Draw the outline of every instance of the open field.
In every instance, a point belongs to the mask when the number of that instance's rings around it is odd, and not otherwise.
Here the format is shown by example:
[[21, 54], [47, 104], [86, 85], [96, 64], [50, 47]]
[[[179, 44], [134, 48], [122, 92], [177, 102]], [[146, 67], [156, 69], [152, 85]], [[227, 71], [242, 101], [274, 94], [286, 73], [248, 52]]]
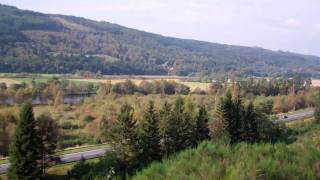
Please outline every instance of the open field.
[[168, 78], [168, 79], [157, 78], [139, 79], [135, 78], [131, 79], [130, 78], [126, 79], [69, 79], [67, 80], [78, 82], [82, 82], [101, 83], [106, 83], [110, 81], [112, 85], [113, 84], [124, 82], [127, 80], [131, 80], [134, 84], [138, 85], [143, 81], [149, 81], [162, 80], [175, 81], [175, 82], [183, 84], [189, 87], [191, 91], [192, 91], [197, 88], [199, 88], [202, 90], [208, 90], [209, 88], [210, 83], [194, 82], [182, 81], [182, 80], [177, 78], [175, 79]]
[[138, 85], [143, 81], [165, 80], [170, 81], [175, 81], [175, 82], [183, 84], [189, 87], [190, 87], [191, 91], [192, 91], [197, 88], [199, 88], [202, 90], [208, 90], [210, 83], [195, 82], [183, 81], [184, 77], [172, 76], [103, 76], [103, 78], [96, 79], [92, 78], [82, 78], [60, 75], [43, 74], [35, 75], [29, 75], [27, 76], [15, 74], [0, 74], [0, 83], [3, 82], [10, 86], [10, 85], [24, 82], [29, 83], [33, 80], [37, 82], [46, 82], [49, 78], [54, 77], [59, 77], [59, 78], [75, 82], [97, 83], [106, 83], [110, 81], [112, 84], [124, 82], [127, 80], [131, 80], [134, 84]]

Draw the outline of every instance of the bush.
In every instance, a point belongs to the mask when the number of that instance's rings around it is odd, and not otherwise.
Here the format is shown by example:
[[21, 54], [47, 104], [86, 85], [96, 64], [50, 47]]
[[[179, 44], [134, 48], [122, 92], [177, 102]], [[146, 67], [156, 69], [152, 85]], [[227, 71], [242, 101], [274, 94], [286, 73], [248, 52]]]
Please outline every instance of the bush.
[[94, 163], [89, 163], [84, 160], [83, 159], [74, 166], [68, 173], [68, 179], [86, 180], [89, 179], [118, 179], [121, 175], [119, 164], [120, 164], [115, 154], [110, 152], [110, 153], [99, 160], [98, 162]]
[[318, 165], [319, 167], [320, 152], [317, 147], [311, 144], [305, 144], [305, 147], [294, 144], [289, 146], [283, 143], [271, 144], [252, 144], [241, 143], [234, 146], [229, 145], [222, 142], [204, 142], [196, 149], [189, 149], [161, 163], [154, 163], [148, 168], [137, 174], [133, 179], [196, 179], [208, 177], [215, 179], [300, 179], [320, 179]]

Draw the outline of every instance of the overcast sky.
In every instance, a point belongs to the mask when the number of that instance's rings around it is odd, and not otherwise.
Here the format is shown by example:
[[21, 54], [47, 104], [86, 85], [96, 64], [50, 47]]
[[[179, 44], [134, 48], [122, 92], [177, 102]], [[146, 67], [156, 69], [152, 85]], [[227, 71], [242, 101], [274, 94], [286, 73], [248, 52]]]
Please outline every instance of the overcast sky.
[[79, 16], [91, 19], [106, 21], [137, 29], [169, 36], [228, 44], [252, 46], [259, 46], [269, 49], [290, 51], [320, 56], [320, 0], [53, 0], [49, 1], [45, 0], [0, 0], [1, 4], [13, 5], [19, 8], [44, 12]]

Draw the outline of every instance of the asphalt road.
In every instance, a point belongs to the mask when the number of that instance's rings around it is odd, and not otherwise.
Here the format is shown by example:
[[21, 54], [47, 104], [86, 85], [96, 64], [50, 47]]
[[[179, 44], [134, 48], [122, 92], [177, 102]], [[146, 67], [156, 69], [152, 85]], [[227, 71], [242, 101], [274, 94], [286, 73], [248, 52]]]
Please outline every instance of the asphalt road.
[[291, 115], [290, 114], [286, 114], [279, 116], [279, 119], [274, 122], [276, 123], [282, 123], [289, 122], [297, 120], [305, 119], [306, 118], [310, 118], [314, 116], [314, 112], [313, 110], [309, 110], [311, 111], [303, 112]]
[[[102, 156], [105, 155], [106, 152], [112, 150], [109, 148], [105, 149], [102, 149], [87, 151], [76, 153], [69, 154], [63, 155], [60, 156], [61, 163], [65, 163], [77, 161], [81, 160], [81, 158], [88, 159], [89, 159]], [[5, 164], [1, 164], [0, 167], [0, 174], [4, 173], [9, 168], [10, 164], [11, 163], [7, 163]]]

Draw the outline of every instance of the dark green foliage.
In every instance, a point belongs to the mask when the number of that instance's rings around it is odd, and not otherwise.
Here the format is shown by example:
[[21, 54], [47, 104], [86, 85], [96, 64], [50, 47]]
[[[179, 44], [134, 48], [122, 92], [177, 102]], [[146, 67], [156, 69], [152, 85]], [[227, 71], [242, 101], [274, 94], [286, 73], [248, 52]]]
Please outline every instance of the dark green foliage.
[[237, 141], [240, 137], [233, 136], [235, 132], [239, 132], [240, 126], [238, 127], [234, 126], [239, 123], [235, 123], [235, 121], [239, 121], [241, 120], [237, 119], [239, 120], [236, 120], [234, 115], [233, 112], [234, 108], [234, 104], [232, 98], [231, 92], [229, 91], [228, 91], [225, 97], [221, 98], [219, 105], [217, 107], [216, 114], [216, 118], [220, 119], [224, 122], [226, 130], [227, 131], [229, 136], [232, 143]]
[[195, 135], [197, 142], [202, 142], [200, 141], [208, 140], [210, 138], [209, 133], [210, 131], [208, 125], [209, 118], [207, 110], [205, 106], [200, 104], [197, 117], [196, 126]]
[[126, 173], [120, 170], [120, 161], [117, 157], [115, 153], [109, 152], [108, 153], [105, 157], [100, 158], [98, 162], [91, 162], [93, 163], [88, 162], [83, 159], [76, 164], [68, 173], [68, 179], [77, 180], [101, 179], [109, 180], [114, 179], [123, 179], [123, 177], [126, 177]]
[[141, 127], [141, 132], [139, 138], [139, 146], [141, 150], [141, 154], [139, 160], [140, 160], [140, 164], [143, 165], [147, 164], [153, 161], [157, 161], [161, 160], [162, 155], [161, 150], [160, 140], [159, 123], [159, 117], [154, 106], [154, 102], [150, 101], [144, 114], [144, 116], [143, 120], [140, 125]]
[[183, 127], [183, 119], [184, 103], [183, 99], [180, 97], [181, 98], [177, 98], [177, 99], [173, 108], [173, 109], [167, 117], [165, 130], [164, 135], [164, 145], [165, 153], [168, 155], [183, 149], [183, 143], [181, 142], [183, 138], [181, 133], [181, 127]]
[[46, 158], [55, 153], [57, 146], [59, 135], [58, 126], [55, 120], [51, 118], [48, 114], [42, 114], [37, 118], [36, 125], [36, 131], [37, 135], [41, 142], [40, 142], [38, 146], [38, 150], [40, 154], [42, 160], [41, 161], [42, 174], [45, 175], [45, 172], [46, 168], [49, 164], [50, 163], [46, 162]]
[[316, 98], [315, 103], [315, 112], [314, 113], [315, 119], [317, 123], [320, 123], [320, 92], [319, 92]]
[[256, 116], [256, 111], [255, 113], [253, 102], [250, 102], [243, 113], [243, 123], [242, 127], [243, 129], [242, 133], [243, 140], [250, 142], [255, 142], [259, 140], [258, 125], [258, 119]]
[[197, 144], [196, 128], [196, 123], [197, 119], [196, 108], [195, 104], [190, 101], [186, 101], [188, 102], [185, 104], [183, 117], [184, 117], [181, 131], [182, 133], [181, 138], [182, 136], [182, 141], [184, 142], [184, 146], [183, 149], [190, 147], [195, 147]]
[[224, 123], [231, 143], [236, 143], [241, 141], [245, 141], [253, 143], [253, 142], [257, 142], [261, 140], [268, 141], [275, 141], [282, 138], [281, 131], [278, 127], [268, 120], [268, 116], [257, 109], [254, 108], [253, 102], [250, 102], [247, 107], [244, 107], [239, 96], [233, 98], [229, 90], [225, 96], [225, 97], [221, 98], [220, 102], [218, 105], [216, 112], [216, 118], [222, 120]]
[[23, 179], [38, 179], [41, 175], [41, 171], [37, 163], [37, 160], [41, 159], [37, 145], [42, 143], [36, 134], [35, 123], [32, 106], [29, 104], [24, 104], [21, 110], [20, 117], [15, 132], [14, 136], [13, 141], [10, 147], [10, 161], [11, 165], [9, 171], [9, 178], [12, 179], [22, 180]]
[[117, 154], [122, 163], [121, 162], [123, 169], [127, 169], [129, 171], [135, 167], [137, 163], [137, 159], [139, 155], [138, 143], [138, 139], [136, 127], [136, 122], [133, 118], [133, 109], [130, 105], [126, 104], [121, 107], [121, 108], [116, 122], [111, 130], [110, 134], [109, 132], [110, 138], [110, 142], [112, 146], [112, 147]]
[[[49, 73], [69, 73], [81, 70], [96, 72], [100, 71], [104, 74], [151, 74], [163, 75], [170, 74], [181, 75], [214, 74], [224, 74], [250, 76], [292, 76], [296, 75], [303, 76], [318, 75], [320, 65], [318, 57], [302, 55], [288, 52], [265, 50], [267, 49], [235, 46], [165, 37], [154, 34], [136, 30], [105, 22], [99, 22], [71, 16], [51, 15], [22, 10], [12, 7], [0, 5], [0, 72], [26, 72]], [[91, 29], [88, 32], [82, 29]], [[71, 22], [74, 26], [68, 26]], [[21, 32], [28, 31], [28, 33]]]
[[[166, 154], [166, 156], [184, 149], [188, 147], [191, 147], [195, 145], [195, 136], [194, 138], [195, 124], [194, 119], [192, 115], [192, 109], [186, 110], [184, 99], [182, 97], [178, 97], [175, 102], [174, 106], [169, 116], [167, 116], [168, 120], [165, 120], [164, 135], [164, 150]], [[162, 109], [165, 110], [166, 106]]]

